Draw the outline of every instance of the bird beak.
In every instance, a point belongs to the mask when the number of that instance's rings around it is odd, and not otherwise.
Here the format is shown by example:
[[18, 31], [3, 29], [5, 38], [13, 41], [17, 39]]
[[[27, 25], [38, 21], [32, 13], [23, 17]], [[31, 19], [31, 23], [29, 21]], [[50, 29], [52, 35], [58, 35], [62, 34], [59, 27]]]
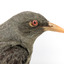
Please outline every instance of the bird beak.
[[52, 31], [64, 33], [64, 29], [55, 24], [48, 22], [48, 26], [47, 27], [43, 27], [45, 31]]

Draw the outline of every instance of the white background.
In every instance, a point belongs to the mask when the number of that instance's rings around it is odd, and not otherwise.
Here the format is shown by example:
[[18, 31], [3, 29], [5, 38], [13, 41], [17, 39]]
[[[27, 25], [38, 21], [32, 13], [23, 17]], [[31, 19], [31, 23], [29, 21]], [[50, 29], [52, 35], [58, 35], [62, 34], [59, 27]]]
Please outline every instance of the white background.
[[[0, 22], [1, 24], [5, 21], [9, 19], [11, 17], [23, 11], [30, 11], [37, 12], [41, 14], [46, 17], [49, 21], [58, 25], [64, 28], [64, 0], [0, 0]], [[64, 64], [64, 34], [62, 33], [52, 32], [48, 31], [44, 33], [39, 37], [37, 38], [34, 44], [33, 52], [30, 64]]]

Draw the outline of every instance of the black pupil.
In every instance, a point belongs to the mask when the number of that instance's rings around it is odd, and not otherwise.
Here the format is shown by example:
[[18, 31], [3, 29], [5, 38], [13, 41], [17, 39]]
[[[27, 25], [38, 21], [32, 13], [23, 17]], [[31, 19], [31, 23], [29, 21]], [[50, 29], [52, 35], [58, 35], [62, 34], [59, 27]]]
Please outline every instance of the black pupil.
[[34, 23], [35, 24], [36, 24], [35, 20]]

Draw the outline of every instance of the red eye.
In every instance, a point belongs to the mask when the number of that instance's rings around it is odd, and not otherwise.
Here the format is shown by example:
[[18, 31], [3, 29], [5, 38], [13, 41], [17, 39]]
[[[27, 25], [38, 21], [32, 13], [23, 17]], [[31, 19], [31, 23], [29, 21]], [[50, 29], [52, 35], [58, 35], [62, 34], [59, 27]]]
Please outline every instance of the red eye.
[[37, 26], [38, 25], [38, 21], [37, 20], [33, 20], [32, 24], [33, 26]]

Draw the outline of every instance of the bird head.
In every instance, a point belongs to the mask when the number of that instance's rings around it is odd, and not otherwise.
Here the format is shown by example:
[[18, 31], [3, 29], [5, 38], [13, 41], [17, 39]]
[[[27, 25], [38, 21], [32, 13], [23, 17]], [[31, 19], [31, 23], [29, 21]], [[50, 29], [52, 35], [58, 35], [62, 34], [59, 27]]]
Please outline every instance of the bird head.
[[[17, 16], [16, 17], [21, 20], [19, 20], [19, 25], [18, 26], [19, 30], [22, 34], [24, 36], [28, 38], [28, 37], [33, 39], [34, 37], [34, 39], [44, 32], [47, 31], [53, 31], [60, 32], [64, 33], [64, 29], [58, 26], [57, 25], [50, 22], [43, 16], [41, 14], [27, 11], [28, 12], [23, 12], [21, 13]], [[16, 19], [16, 21], [17, 21], [17, 20]]]

